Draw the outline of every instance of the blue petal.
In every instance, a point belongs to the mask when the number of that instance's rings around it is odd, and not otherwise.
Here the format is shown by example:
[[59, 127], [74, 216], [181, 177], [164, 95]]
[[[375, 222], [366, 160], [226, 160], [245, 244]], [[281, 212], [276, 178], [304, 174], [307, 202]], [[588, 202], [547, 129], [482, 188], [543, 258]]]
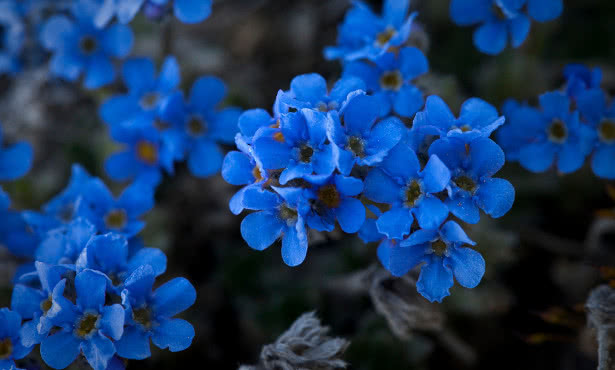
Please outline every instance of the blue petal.
[[377, 251], [378, 257], [383, 266], [395, 276], [403, 276], [421, 262], [425, 252], [425, 248], [421, 245], [402, 247], [386, 241], [380, 244]]
[[96, 334], [90, 339], [83, 342], [82, 341], [81, 348], [86, 359], [90, 365], [95, 370], [106, 370], [109, 362], [115, 353], [115, 348], [113, 342], [108, 338], [100, 334]]
[[80, 341], [70, 332], [61, 331], [56, 334], [49, 336], [42, 341], [40, 348], [40, 352], [41, 356], [47, 365], [57, 369], [61, 369], [65, 368], [69, 365], [76, 359], [80, 352]]
[[152, 306], [156, 315], [164, 317], [171, 317], [185, 310], [194, 304], [196, 297], [196, 293], [195, 289], [187, 279], [179, 277], [181, 278], [175, 278], [156, 289], [152, 296]]
[[315, 152], [312, 158], [312, 166], [315, 173], [319, 175], [323, 175], [327, 176], [331, 174], [335, 171], [336, 165], [336, 161], [333, 155], [333, 145], [328, 144], [321, 147], [321, 150]]
[[615, 145], [605, 145], [598, 148], [595, 153], [592, 160], [592, 168], [595, 174], [601, 178], [610, 179], [615, 179]]
[[465, 144], [462, 140], [455, 138], [443, 138], [435, 141], [430, 145], [428, 154], [437, 156], [449, 169], [454, 169], [462, 168], [462, 165], [465, 161], [466, 155], [466, 148]]
[[284, 225], [280, 222], [276, 216], [269, 212], [258, 212], [247, 215], [241, 223], [241, 233], [243, 238], [250, 247], [257, 250], [263, 250], [275, 242], [281, 235]]
[[169, 92], [178, 87], [180, 81], [180, 72], [178, 63], [175, 57], [169, 56], [165, 58], [161, 69], [158, 80], [158, 86], [161, 90], [165, 92]]
[[403, 23], [405, 17], [408, 11], [410, 0], [385, 0], [383, 6], [382, 12], [384, 21], [395, 28], [399, 28]]
[[423, 106], [424, 102], [423, 93], [420, 89], [413, 85], [404, 85], [395, 95], [393, 104], [395, 112], [404, 117], [411, 117], [415, 115]]
[[149, 336], [142, 330], [136, 326], [130, 326], [125, 328], [122, 338], [118, 341], [114, 342], [118, 355], [127, 359], [142, 360], [151, 356], [150, 347], [150, 341]]
[[102, 40], [103, 46], [107, 54], [120, 58], [125, 57], [130, 51], [133, 45], [133, 35], [132, 30], [128, 26], [120, 24], [115, 24], [106, 28]]
[[335, 175], [334, 182], [335, 182], [335, 186], [341, 195], [346, 196], [356, 196], [360, 194], [363, 190], [363, 183], [360, 179], [353, 177], [347, 177], [339, 175]]
[[528, 12], [531, 17], [540, 22], [549, 21], [559, 17], [563, 10], [563, 0], [528, 0]]
[[551, 118], [556, 117], [562, 119], [568, 115], [570, 104], [570, 100], [568, 96], [561, 92], [556, 91], [554, 92], [548, 92], [543, 94], [539, 97], [540, 105], [544, 112], [546, 117]]
[[437, 229], [420, 229], [415, 231], [408, 237], [399, 243], [402, 247], [406, 247], [417, 246], [423, 244], [430, 243], [439, 238], [439, 234]]
[[490, 139], [486, 138], [479, 138], [470, 143], [470, 154], [471, 162], [468, 170], [478, 178], [491, 176], [499, 171], [505, 162], [505, 156], [500, 146]]
[[309, 102], [313, 104], [317, 103], [327, 95], [327, 85], [325, 79], [321, 76], [315, 73], [310, 74], [305, 74], [295, 77], [291, 82], [291, 91], [298, 100]]
[[470, 98], [462, 104], [459, 120], [460, 122], [458, 126], [466, 124], [473, 128], [478, 128], [486, 126], [492, 123], [498, 119], [498, 110], [490, 104], [483, 100], [478, 98]]
[[364, 195], [371, 200], [382, 203], [387, 203], [391, 204], [399, 201], [400, 196], [401, 186], [381, 170], [376, 168], [371, 170], [368, 174], [364, 182]]
[[474, 33], [474, 43], [478, 50], [487, 54], [495, 55], [501, 52], [506, 47], [508, 34], [505, 22], [488, 22], [479, 27]]
[[54, 15], [43, 24], [40, 34], [41, 42], [45, 48], [53, 50], [58, 50], [66, 48], [72, 40], [77, 29], [74, 23], [70, 19], [63, 15]]
[[[193, 84], [190, 92], [189, 103], [191, 106], [196, 107], [203, 111], [208, 111], [214, 109], [222, 100], [226, 94], [227, 91], [224, 82], [218, 78], [211, 76], [203, 76], [196, 80]], [[193, 0], [187, 0], [187, 1], [197, 2]]]
[[32, 164], [32, 159], [33, 155], [32, 148], [29, 143], [21, 142], [4, 149], [0, 149], [0, 180], [14, 180], [24, 175], [28, 172]]
[[449, 211], [445, 204], [437, 198], [430, 196], [423, 199], [413, 211], [421, 228], [432, 229], [438, 228], [443, 221], [447, 218]]
[[102, 56], [97, 58], [93, 58], [88, 65], [84, 82], [84, 86], [89, 89], [96, 89], [108, 84], [112, 82], [115, 78], [115, 69], [113, 65], [110, 60]]
[[379, 217], [376, 223], [379, 232], [385, 235], [390, 239], [403, 239], [403, 236], [409, 235], [413, 220], [411, 213], [408, 209], [400, 207], [395, 207], [390, 210]]
[[117, 181], [123, 181], [134, 177], [139, 171], [138, 164], [134, 157], [134, 153], [130, 151], [122, 151], [111, 155], [105, 162], [105, 170], [111, 178]]
[[344, 77], [337, 81], [334, 85], [329, 94], [329, 98], [333, 101], [342, 104], [346, 100], [350, 93], [354, 92], [358, 90], [366, 90], [365, 82], [358, 76], [356, 77]]
[[300, 265], [305, 259], [308, 247], [307, 236], [303, 221], [300, 216], [299, 219], [295, 225], [285, 229], [285, 233], [282, 239], [282, 245], [281, 252], [284, 263], [292, 267]]
[[297, 178], [302, 178], [312, 173], [312, 166], [307, 163], [300, 162], [298, 163], [289, 165], [289, 167], [283, 170], [284, 171], [280, 174], [279, 181], [281, 185], [286, 185], [290, 181]]
[[212, 0], [174, 0], [174, 13], [177, 18], [181, 21], [185, 23], [197, 23], [202, 21], [208, 17], [211, 12]]
[[261, 162], [265, 169], [277, 169], [286, 167], [287, 164], [291, 155], [291, 149], [284, 143], [279, 142], [270, 137], [261, 137], [254, 141], [254, 147], [253, 145], [255, 155]]
[[481, 254], [469, 248], [463, 248], [453, 247], [448, 249], [449, 255], [446, 259], [450, 264], [455, 278], [460, 285], [467, 288], [474, 288], [480, 283], [485, 271], [485, 262]]
[[361, 227], [365, 220], [365, 206], [358, 199], [352, 198], [347, 198], [342, 201], [340, 205], [336, 210], [336, 216], [342, 230], [347, 233], [356, 233]]
[[11, 309], [20, 314], [23, 319], [30, 319], [34, 317], [34, 314], [41, 311], [40, 304], [43, 300], [47, 298], [40, 290], [32, 288], [22, 284], [16, 284], [13, 289], [11, 300]]
[[104, 122], [110, 125], [118, 125], [132, 117], [138, 110], [138, 101], [134, 96], [128, 95], [115, 95], [104, 101], [99, 110], [99, 114]]
[[134, 182], [123, 191], [119, 198], [117, 203], [119, 207], [124, 208], [130, 216], [137, 217], [152, 209], [154, 205], [154, 190], [151, 186], [151, 184], [137, 182]]
[[255, 179], [252, 173], [254, 167], [249, 156], [243, 153], [235, 151], [231, 151], [225, 157], [222, 166], [221, 174], [225, 181], [233, 185], [242, 185], [249, 184], [255, 181]]
[[429, 68], [429, 64], [427, 59], [423, 52], [419, 49], [415, 47], [405, 47], [400, 50], [399, 59], [400, 57], [400, 70], [405, 80], [410, 80], [415, 78], [423, 74], [428, 72]]
[[130, 275], [124, 282], [124, 287], [130, 294], [131, 298], [139, 302], [143, 301], [144, 303], [146, 297], [149, 297], [156, 277], [154, 270], [150, 265], [141, 265], [133, 271]]
[[441, 302], [444, 297], [450, 295], [449, 290], [454, 284], [452, 270], [443, 264], [442, 258], [433, 255], [429, 257], [427, 264], [422, 266], [419, 278], [417, 282], [417, 291], [427, 299], [432, 302], [436, 301]]
[[441, 228], [440, 232], [442, 239], [448, 243], [458, 243], [474, 245], [477, 244], [469, 238], [463, 229], [459, 224], [454, 221], [447, 221]]
[[379, 90], [380, 85], [379, 84], [379, 71], [377, 67], [371, 65], [361, 61], [354, 61], [348, 63], [344, 65], [343, 74], [344, 78], [345, 77], [353, 76], [361, 79], [365, 83], [367, 90], [372, 91]]
[[198, 140], [195, 144], [190, 153], [188, 159], [188, 167], [193, 175], [200, 177], [206, 177], [214, 175], [220, 170], [223, 159], [223, 154], [215, 142], [208, 140]]
[[450, 171], [444, 163], [436, 156], [432, 155], [425, 167], [421, 172], [421, 175], [423, 179], [424, 191], [428, 193], [436, 193], [442, 191], [449, 184], [451, 177]]
[[402, 138], [406, 130], [401, 121], [395, 117], [391, 117], [376, 124], [373, 128], [367, 140], [365, 151], [368, 156], [367, 158], [363, 158], [362, 162], [367, 165], [373, 165], [382, 161], [392, 148], [396, 146]]
[[533, 172], [543, 172], [547, 170], [552, 166], [555, 156], [556, 148], [549, 143], [535, 143], [537, 144], [532, 144], [522, 147], [519, 152], [519, 163], [525, 168]]
[[475, 24], [487, 19], [490, 14], [490, 10], [491, 2], [483, 0], [452, 0], [450, 4], [450, 15], [453, 21], [458, 25], [465, 26]]
[[241, 115], [238, 119], [238, 126], [242, 134], [246, 136], [251, 138], [256, 132], [259, 128], [271, 125], [273, 119], [266, 110], [260, 109], [252, 109], [244, 112]]
[[124, 24], [129, 23], [135, 16], [139, 10], [141, 6], [145, 3], [146, 0], [125, 0], [117, 2], [117, 17], [120, 22]]
[[446, 204], [452, 214], [459, 218], [463, 221], [472, 224], [476, 224], [480, 219], [480, 214], [479, 209], [476, 205], [471, 197], [458, 196], [456, 197], [446, 199]]
[[407, 182], [410, 179], [418, 177], [418, 173], [420, 169], [420, 164], [416, 153], [407, 145], [402, 141], [390, 150], [388, 154], [381, 163], [380, 167], [392, 176], [401, 178], [403, 182]]
[[167, 260], [166, 256], [161, 250], [154, 248], [142, 248], [133, 255], [128, 264], [128, 268], [131, 272], [135, 270], [140, 266], [145, 265], [151, 266], [156, 276], [163, 274], [166, 270]]
[[31, 347], [42, 342], [46, 335], [39, 334], [38, 329], [39, 320], [31, 320], [24, 323], [19, 333], [22, 345], [27, 347]]
[[144, 93], [151, 89], [155, 78], [155, 67], [152, 60], [148, 58], [133, 58], [125, 61], [122, 67], [122, 74], [125, 84], [131, 92]]
[[97, 311], [105, 304], [106, 281], [105, 276], [92, 270], [86, 270], [76, 275], [75, 286], [77, 294], [77, 305], [83, 310], [91, 309]]
[[280, 205], [281, 201], [280, 197], [275, 193], [268, 190], [263, 189], [259, 186], [253, 186], [246, 189], [243, 196], [243, 207], [253, 210], [272, 210], [276, 208]]
[[238, 119], [241, 114], [241, 109], [230, 107], [218, 111], [214, 118], [210, 123], [210, 137], [215, 140], [227, 144], [232, 144], [238, 131]]
[[428, 123], [435, 126], [440, 128], [446, 130], [452, 125], [455, 120], [455, 117], [446, 103], [439, 96], [433, 95], [427, 98], [424, 110]]
[[589, 120], [589, 123], [598, 124], [606, 110], [607, 100], [604, 91], [600, 89], [591, 89], [589, 90], [585, 90], [578, 94], [576, 98], [577, 105], [580, 112], [583, 117]]
[[194, 329], [191, 324], [184, 320], [180, 319], [164, 320], [159, 326], [155, 328], [152, 338], [152, 342], [158, 347], [162, 349], [168, 348], [170, 352], [176, 352], [184, 350], [190, 346], [194, 337], [195, 333]]
[[557, 167], [560, 172], [565, 173], [571, 173], [576, 171], [582, 167], [585, 161], [585, 155], [581, 147], [581, 143], [569, 142], [563, 145], [557, 155]]
[[511, 42], [513, 47], [518, 47], [524, 42], [528, 35], [530, 30], [530, 21], [528, 17], [524, 15], [518, 15], [510, 21]]
[[380, 107], [379, 108], [377, 99], [371, 96], [361, 94], [352, 98], [345, 107], [343, 112], [344, 124], [349, 134], [352, 135], [361, 137], [370, 130], [375, 121], [379, 116]]
[[124, 328], [124, 308], [119, 304], [114, 304], [112, 305], [103, 307], [101, 314], [100, 325], [100, 329], [103, 334], [109, 337], [114, 340], [119, 340], [122, 336]]
[[81, 73], [84, 67], [84, 60], [63, 52], [56, 52], [53, 56], [50, 62], [50, 72], [52, 76], [60, 77], [71, 82], [77, 80]]

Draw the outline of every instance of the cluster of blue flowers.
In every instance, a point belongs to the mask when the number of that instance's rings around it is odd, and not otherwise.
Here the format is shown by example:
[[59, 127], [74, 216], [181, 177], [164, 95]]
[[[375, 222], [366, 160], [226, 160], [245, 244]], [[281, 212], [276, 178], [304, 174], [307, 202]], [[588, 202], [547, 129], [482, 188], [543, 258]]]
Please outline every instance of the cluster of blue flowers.
[[[303, 262], [307, 254], [309, 230], [332, 231], [337, 223], [345, 233], [357, 233], [366, 242], [379, 242], [378, 255], [383, 265], [396, 276], [403, 275], [416, 266], [423, 264], [417, 286], [419, 292], [431, 301], [440, 301], [448, 294], [454, 278], [464, 287], [474, 288], [484, 275], [485, 263], [480, 254], [464, 245], [475, 245], [450, 215], [468, 223], [478, 223], [481, 209], [492, 217], [501, 217], [511, 208], [514, 198], [514, 189], [508, 181], [493, 177], [505, 162], [503, 150], [488, 136], [505, 121], [493, 106], [478, 98], [469, 99], [462, 105], [460, 117], [455, 117], [441, 97], [429, 96], [424, 103], [423, 93], [411, 81], [428, 70], [428, 61], [419, 49], [405, 46], [415, 14], [407, 16], [408, 1], [389, 0], [384, 3], [383, 17], [377, 15], [358, 1], [347, 15], [340, 29], [339, 44], [326, 50], [325, 56], [344, 60], [343, 77], [328, 91], [325, 79], [317, 74], [300, 75], [293, 79], [289, 90], [278, 92], [272, 115], [261, 109], [248, 110], [239, 117], [239, 132], [235, 139], [238, 151], [230, 152], [223, 162], [222, 175], [228, 183], [245, 186], [231, 199], [230, 206], [233, 213], [252, 210], [242, 221], [241, 234], [251, 248], [263, 250], [280, 238], [282, 258], [291, 267]], [[413, 119], [409, 129], [400, 118]]]
[[529, 33], [532, 19], [539, 22], [551, 21], [559, 17], [563, 9], [563, 0], [451, 0], [450, 7], [450, 16], [457, 25], [464, 26], [479, 25], [473, 35], [474, 46], [483, 53], [494, 55], [503, 51], [509, 43], [515, 48], [519, 47], [526, 39]]
[[591, 166], [596, 176], [611, 180], [615, 179], [615, 101], [608, 101], [606, 92], [600, 88], [602, 74], [599, 68], [590, 69], [584, 66], [573, 64], [565, 67], [564, 74], [567, 83], [561, 90], [544, 93], [539, 99], [540, 107], [536, 108], [513, 100], [507, 101], [503, 108], [508, 123], [497, 132], [498, 141], [505, 151], [508, 161], [517, 161], [525, 168], [533, 172], [544, 172], [555, 166], [560, 173], [571, 173], [581, 169], [587, 158], [591, 158]]

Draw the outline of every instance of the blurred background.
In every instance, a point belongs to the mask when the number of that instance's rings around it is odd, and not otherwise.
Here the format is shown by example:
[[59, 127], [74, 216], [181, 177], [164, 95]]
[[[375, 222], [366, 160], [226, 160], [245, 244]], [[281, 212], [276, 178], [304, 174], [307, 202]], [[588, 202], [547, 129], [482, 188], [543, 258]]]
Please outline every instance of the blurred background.
[[[345, 337], [352, 342], [344, 358], [352, 369], [596, 369], [596, 342], [585, 321], [584, 304], [592, 287], [615, 281], [615, 200], [609, 197], [608, 183], [595, 177], [588, 167], [571, 175], [561, 176], [553, 172], [533, 174], [509, 163], [498, 175], [511, 181], [518, 192], [512, 211], [502, 218], [465, 226], [487, 263], [487, 272], [480, 286], [470, 291], [456, 285], [441, 305], [420, 301], [421, 308], [440, 314], [443, 322], [436, 330], [419, 328], [401, 336], [390, 329], [386, 316], [377, 313], [370, 295], [348, 288], [346, 277], [377, 264], [376, 247], [339, 232], [312, 235], [307, 261], [295, 269], [284, 266], [277, 244], [260, 253], [250, 249], [239, 235], [241, 217], [232, 216], [227, 203], [237, 188], [225, 183], [219, 175], [209, 179], [193, 178], [183, 165], [157, 189], [155, 209], [147, 214], [147, 226], [142, 235], [147, 245], [165, 250], [170, 267], [160, 282], [185, 275], [198, 289], [197, 303], [183, 315], [196, 327], [195, 341], [188, 350], [174, 354], [152, 348], [152, 358], [129, 363], [128, 369], [197, 368], [209, 369], [235, 369], [241, 364], [256, 364], [262, 346], [274, 341], [302, 312], [315, 310], [334, 336]], [[226, 104], [247, 108], [270, 108], [279, 89], [287, 89], [294, 75], [316, 71], [332, 82], [340, 76], [340, 64], [323, 60], [322, 47], [335, 44], [337, 28], [349, 6], [349, 0], [215, 0], [211, 17], [197, 25], [183, 25], [171, 16], [159, 25], [140, 16], [131, 24], [137, 36], [133, 55], [152, 56], [159, 61], [173, 53], [182, 68], [182, 85], [186, 91], [200, 75], [213, 74], [225, 80], [230, 90]], [[499, 107], [507, 97], [536, 103], [538, 94], [559, 88], [563, 82], [562, 66], [573, 61], [603, 68], [603, 87], [615, 94], [615, 3], [611, 0], [566, 0], [563, 17], [545, 24], [533, 23], [531, 33], [522, 47], [492, 57], [479, 53], [472, 44], [472, 28], [456, 27], [448, 17], [448, 0], [412, 0], [412, 9], [420, 12], [412, 40], [426, 51], [432, 71], [418, 81], [428, 94], [441, 94], [455, 112], [467, 97], [478, 96]], [[0, 78], [0, 117], [8, 140], [27, 139], [35, 149], [35, 166], [25, 178], [2, 186], [11, 194], [17, 209], [36, 209], [67, 184], [72, 163], [80, 163], [93, 174], [104, 178], [103, 160], [116, 149], [96, 111], [101, 101], [123, 87], [119, 84], [95, 91], [84, 90], [78, 85], [47, 79], [44, 65], [13, 78]], [[18, 262], [0, 247], [0, 307], [10, 304], [10, 280]], [[378, 10], [381, 1], [369, 1]]]

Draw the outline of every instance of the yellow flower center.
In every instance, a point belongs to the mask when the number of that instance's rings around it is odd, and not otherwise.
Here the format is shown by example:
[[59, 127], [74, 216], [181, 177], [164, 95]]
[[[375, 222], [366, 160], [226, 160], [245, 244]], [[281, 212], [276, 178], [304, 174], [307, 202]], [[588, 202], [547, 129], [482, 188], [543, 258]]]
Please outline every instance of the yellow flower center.
[[600, 125], [598, 129], [599, 136], [601, 140], [602, 141], [610, 144], [611, 143], [615, 142], [615, 122], [611, 120], [604, 120]]
[[139, 141], [136, 146], [136, 152], [139, 159], [144, 162], [151, 165], [157, 163], [158, 159], [158, 150], [156, 146], [152, 143], [147, 141]]
[[108, 212], [105, 218], [105, 224], [107, 228], [112, 229], [122, 229], [126, 224], [127, 220], [127, 216], [125, 210], [121, 209], [116, 209]]
[[403, 78], [401, 74], [398, 70], [393, 70], [395, 71], [391, 71], [383, 73], [380, 79], [380, 85], [383, 90], [389, 90], [398, 91], [402, 87], [403, 83]]
[[555, 143], [564, 143], [568, 136], [568, 130], [564, 122], [559, 119], [554, 119], [548, 128], [547, 133], [548, 131], [548, 136], [549, 140]]
[[410, 208], [413, 207], [418, 200], [421, 196], [422, 194], [422, 190], [420, 184], [415, 180], [413, 180], [407, 187], [405, 191], [405, 205]]
[[330, 208], [336, 208], [340, 206], [341, 200], [339, 192], [333, 184], [329, 184], [324, 186], [319, 189], [318, 194], [318, 199], [326, 206]]
[[99, 316], [95, 314], [91, 314], [87, 313], [80, 320], [77, 326], [76, 332], [77, 336], [81, 337], [85, 337], [87, 336], [96, 330], [96, 326], [99, 318]]

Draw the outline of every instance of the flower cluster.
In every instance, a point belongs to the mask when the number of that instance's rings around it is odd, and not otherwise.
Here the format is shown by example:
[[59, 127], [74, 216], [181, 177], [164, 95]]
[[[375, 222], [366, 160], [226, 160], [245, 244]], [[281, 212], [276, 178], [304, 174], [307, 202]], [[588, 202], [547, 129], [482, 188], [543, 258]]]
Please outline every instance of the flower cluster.
[[222, 81], [212, 76], [203, 76], [195, 81], [187, 98], [178, 88], [180, 81], [179, 67], [174, 57], [167, 57], [163, 63], [160, 73], [156, 74], [154, 62], [148, 58], [135, 58], [127, 60], [122, 69], [123, 80], [128, 89], [127, 93], [113, 96], [103, 103], [100, 109], [100, 115], [104, 122], [108, 124], [112, 138], [123, 145], [124, 149], [110, 156], [105, 164], [105, 168], [110, 177], [117, 181], [138, 181], [155, 185], [159, 183], [163, 171], [173, 175], [175, 162], [186, 159], [190, 170], [196, 176], [205, 177], [213, 175], [220, 170], [223, 155], [217, 143], [232, 143], [237, 130], [237, 121], [241, 110], [232, 107], [217, 109], [226, 94], [226, 87]]
[[[173, 317], [191, 306], [195, 302], [196, 292], [185, 278], [176, 278], [153, 290], [155, 279], [166, 271], [166, 256], [159, 249], [144, 247], [137, 235], [145, 224], [140, 217], [154, 206], [153, 191], [149, 184], [136, 182], [127, 187], [119, 197], [115, 198], [100, 179], [90, 176], [81, 166], [75, 165], [68, 187], [37, 211], [25, 211], [20, 214], [24, 221], [21, 232], [14, 224], [10, 234], [27, 233], [31, 239], [16, 238], [12, 251], [33, 261], [21, 266], [15, 278], [10, 310], [3, 309], [0, 320], [11, 320], [6, 329], [0, 326], [0, 354], [9, 360], [23, 358], [35, 345], [40, 344], [40, 352], [44, 361], [53, 368], [66, 368], [82, 353], [93, 369], [106, 369], [114, 362], [121, 365], [119, 358], [140, 360], [150, 356], [150, 338], [157, 347], [178, 352], [190, 346], [195, 331], [187, 321]], [[21, 157], [18, 153], [11, 154], [12, 161]], [[7, 169], [18, 171], [7, 163]]]
[[591, 157], [591, 166], [596, 176], [607, 179], [615, 179], [615, 105], [615, 101], [608, 102], [606, 92], [600, 88], [601, 72], [598, 68], [592, 70], [582, 65], [569, 65], [564, 70], [567, 84], [559, 91], [547, 92], [539, 97], [540, 108], [532, 107], [525, 103], [510, 100], [505, 103], [503, 110], [508, 123], [498, 131], [498, 140], [506, 152], [508, 161], [517, 161], [525, 168], [533, 172], [544, 172], [555, 166], [560, 173], [571, 173], [580, 169], [587, 158]]
[[539, 22], [551, 21], [559, 17], [563, 9], [563, 0], [451, 0], [450, 7], [450, 16], [457, 25], [463, 26], [480, 25], [475, 31], [473, 36], [474, 44], [478, 50], [484, 53], [494, 55], [503, 51], [509, 43], [515, 48], [520, 46], [528, 36], [531, 24], [530, 18]]
[[118, 21], [123, 24], [129, 23], [141, 9], [146, 17], [153, 20], [159, 20], [172, 10], [174, 14], [181, 22], [188, 23], [197, 23], [206, 19], [211, 13], [212, 0], [132, 0], [128, 1], [122, 0], [102, 0], [102, 5], [93, 19], [99, 27], [106, 25], [112, 18], [117, 17]]

